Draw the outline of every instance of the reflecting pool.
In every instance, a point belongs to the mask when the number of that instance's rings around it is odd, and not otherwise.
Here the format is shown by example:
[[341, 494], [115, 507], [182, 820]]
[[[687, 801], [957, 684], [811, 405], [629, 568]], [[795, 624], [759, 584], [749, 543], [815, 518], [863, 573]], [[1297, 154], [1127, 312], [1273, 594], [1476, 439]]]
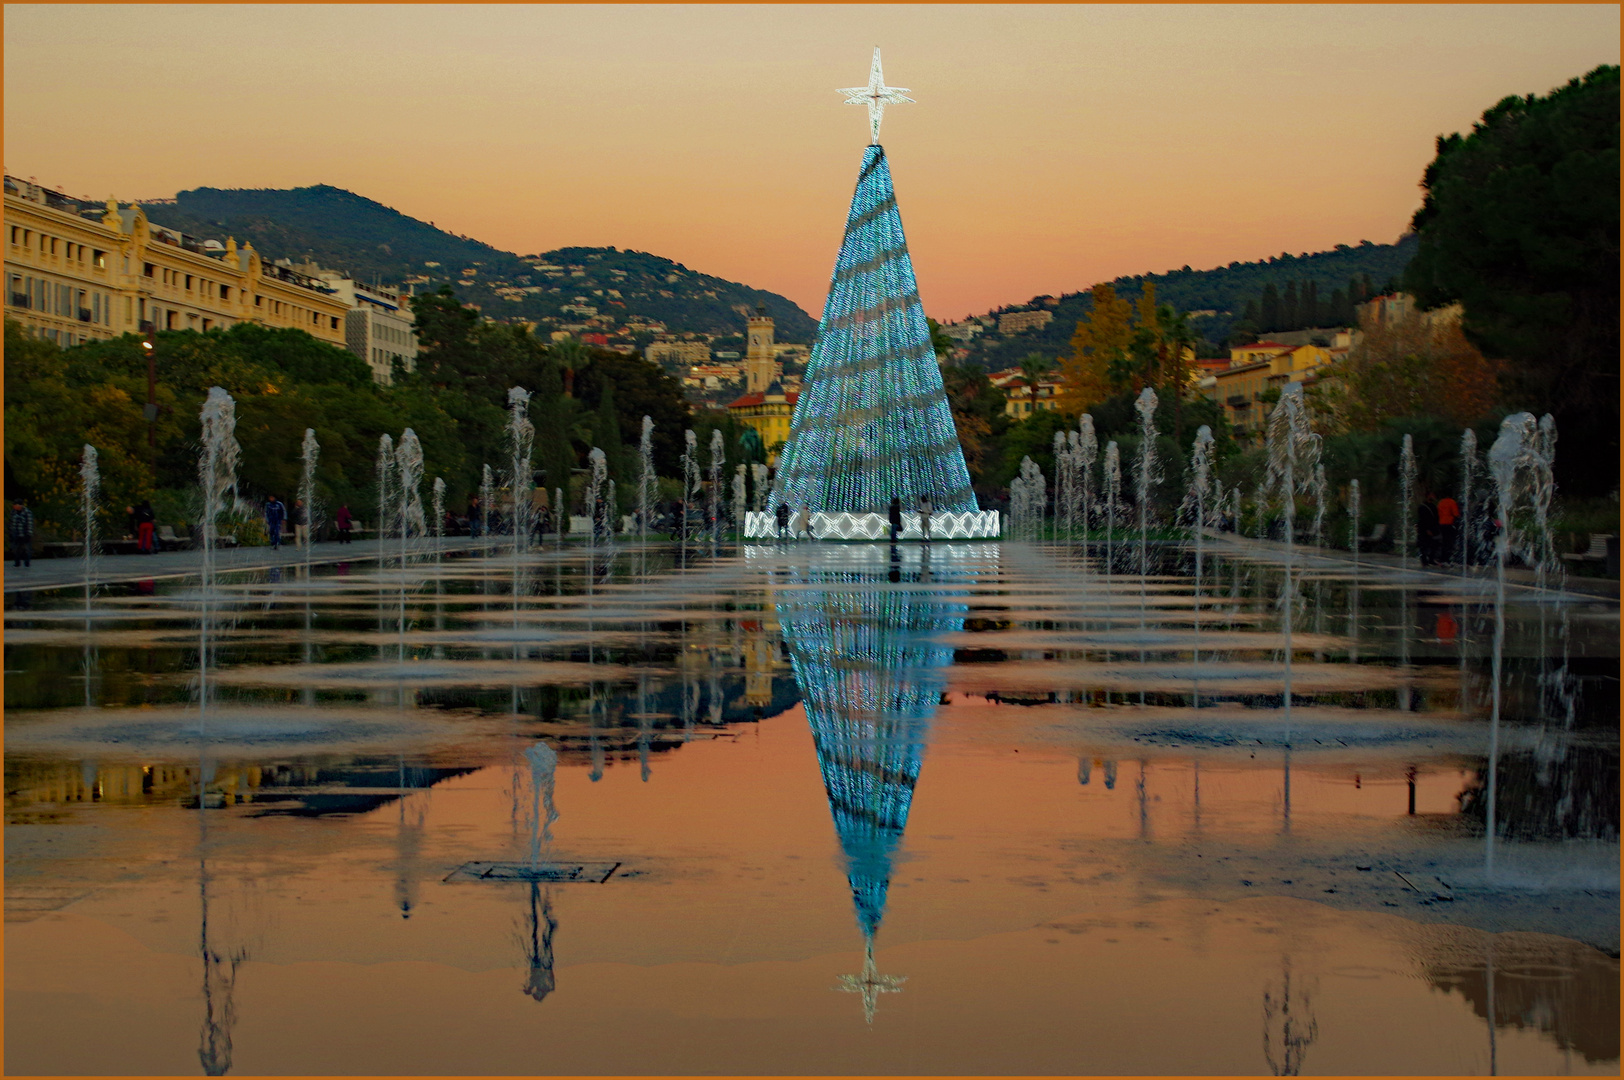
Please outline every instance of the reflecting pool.
[[1492, 870], [1485, 835], [1493, 597], [1485, 582], [1307, 555], [1285, 576], [1274, 547], [1214, 539], [1198, 569], [1190, 548], [1165, 544], [1109, 573], [1096, 551], [1004, 543], [745, 545], [679, 557], [667, 547], [561, 550], [233, 572], [207, 595], [188, 579], [6, 596], [6, 1071], [33, 1074], [876, 1074], [1618, 1073], [1618, 601], [1514, 587], [1508, 595]]

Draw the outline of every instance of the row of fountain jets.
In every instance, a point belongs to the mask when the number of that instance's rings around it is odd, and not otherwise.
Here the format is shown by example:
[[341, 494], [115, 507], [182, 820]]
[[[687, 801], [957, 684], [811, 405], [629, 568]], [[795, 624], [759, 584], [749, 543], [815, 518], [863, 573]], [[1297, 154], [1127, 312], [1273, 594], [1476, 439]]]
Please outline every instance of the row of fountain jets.
[[[1537, 420], [1531, 413], [1521, 412], [1505, 417], [1484, 469], [1475, 431], [1466, 428], [1460, 441], [1462, 522], [1471, 522], [1483, 509], [1475, 496], [1485, 474], [1492, 484], [1500, 531], [1496, 545], [1501, 558], [1516, 552], [1540, 577], [1540, 585], [1560, 565], [1549, 525], [1554, 489], [1555, 426], [1550, 413]], [[1122, 464], [1117, 442], [1107, 441], [1102, 459], [1091, 413], [1082, 414], [1076, 430], [1055, 432], [1053, 446], [1056, 475], [1052, 503], [1042, 469], [1027, 455], [1010, 487], [1009, 536], [1014, 539], [1084, 540], [1103, 532], [1107, 566], [1122, 523]], [[1306, 497], [1314, 508], [1310, 533], [1314, 547], [1321, 544], [1329, 496], [1320, 444], [1300, 382], [1289, 385], [1271, 412], [1266, 430], [1267, 468], [1254, 500], [1259, 540], [1267, 536], [1267, 512], [1277, 498], [1288, 546], [1294, 541], [1297, 497]], [[1213, 437], [1210, 426], [1200, 425], [1192, 445], [1189, 485], [1176, 515], [1197, 533], [1218, 526], [1226, 509], [1237, 530], [1241, 519], [1242, 490], [1236, 485], [1227, 494], [1212, 467]], [[1138, 458], [1133, 474], [1141, 563], [1150, 526], [1150, 505], [1163, 477], [1156, 450], [1155, 414], [1159, 403], [1155, 391], [1145, 387], [1135, 404], [1140, 423]], [[1405, 563], [1414, 549], [1416, 463], [1411, 435], [1405, 434], [1401, 443], [1398, 548]], [[1349, 548], [1359, 554], [1360, 482], [1354, 478], [1348, 486]], [[1102, 494], [1094, 492], [1096, 463]], [[1463, 527], [1462, 544], [1470, 543]]]
[[[1010, 486], [1009, 538], [1035, 540], [1051, 533], [1058, 539], [1088, 538], [1102, 525], [1107, 566], [1113, 565], [1120, 520], [1122, 470], [1117, 442], [1107, 441], [1100, 470], [1103, 500], [1094, 495], [1094, 472], [1100, 454], [1091, 414], [1084, 413], [1075, 431], [1055, 432], [1056, 487], [1052, 530], [1048, 522], [1049, 496], [1043, 471], [1027, 456]], [[1502, 526], [1495, 546], [1499, 562], [1516, 551], [1544, 581], [1559, 564], [1549, 528], [1556, 433], [1550, 414], [1538, 420], [1524, 411], [1507, 416], [1488, 455], [1487, 469]], [[1290, 383], [1271, 412], [1267, 428], [1267, 469], [1254, 501], [1260, 539], [1265, 535], [1270, 499], [1278, 497], [1288, 548], [1295, 540], [1297, 495], [1312, 500], [1312, 544], [1320, 547], [1327, 505], [1325, 470], [1301, 384]], [[432, 483], [432, 518], [425, 518], [420, 489], [424, 468], [422, 446], [409, 427], [396, 443], [388, 433], [381, 437], [376, 461], [378, 536], [398, 535], [405, 558], [407, 537], [443, 534], [446, 482], [437, 476]], [[235, 438], [235, 402], [223, 388], [213, 387], [203, 404], [200, 473], [203, 501], [201, 540], [205, 580], [211, 579], [219, 515], [237, 506], [236, 473], [241, 451]], [[514, 546], [521, 553], [528, 541], [531, 506], [527, 497], [535, 431], [528, 415], [530, 392], [515, 386], [508, 391], [510, 464], [507, 487]], [[688, 429], [682, 457], [685, 517], [702, 497], [706, 528], [719, 540], [725, 522], [722, 479], [726, 457], [722, 432], [712, 431], [708, 469], [702, 469], [696, 434]], [[1177, 514], [1198, 536], [1224, 516], [1226, 494], [1212, 466], [1213, 432], [1202, 424], [1192, 446], [1189, 486]], [[1145, 570], [1152, 495], [1163, 479], [1156, 451], [1156, 392], [1147, 386], [1136, 401], [1141, 431], [1134, 483], [1141, 571]], [[613, 536], [616, 496], [603, 449], [592, 447], [586, 498], [592, 537]], [[98, 450], [86, 443], [81, 465], [86, 585], [92, 580], [99, 481]], [[1415, 461], [1411, 436], [1404, 435], [1401, 448], [1398, 547], [1405, 563], [1414, 545]], [[654, 421], [643, 417], [637, 499], [639, 530], [645, 540], [657, 492], [653, 456]], [[746, 464], [735, 466], [730, 502], [739, 528], [746, 509], [764, 510], [769, 486], [767, 466], [750, 465], [755, 498], [747, 499]], [[1462, 433], [1460, 502], [1463, 523], [1471, 524], [1481, 469], [1474, 430]], [[313, 429], [306, 429], [301, 449], [302, 467], [298, 496], [314, 524], [319, 445]], [[1354, 478], [1348, 487], [1349, 547], [1358, 556], [1361, 484]], [[482, 469], [481, 506], [490, 510], [496, 491], [496, 477], [488, 463]], [[1228, 512], [1238, 530], [1242, 495], [1239, 485], [1228, 492]], [[556, 513], [564, 512], [563, 491], [555, 488], [550, 502]], [[1466, 569], [1469, 528], [1462, 528], [1462, 566]]]

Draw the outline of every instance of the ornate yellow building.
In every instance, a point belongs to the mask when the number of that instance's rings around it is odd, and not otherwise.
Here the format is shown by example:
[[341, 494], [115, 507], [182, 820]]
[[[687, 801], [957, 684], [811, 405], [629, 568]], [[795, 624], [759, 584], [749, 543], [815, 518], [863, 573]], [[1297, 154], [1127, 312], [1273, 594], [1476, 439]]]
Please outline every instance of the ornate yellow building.
[[4, 202], [7, 234], [5, 315], [38, 336], [64, 346], [151, 330], [209, 330], [247, 321], [274, 328], [296, 328], [343, 348], [348, 307], [324, 282], [265, 261], [248, 245], [239, 251], [234, 242], [200, 241], [150, 223], [139, 205], [122, 207], [110, 198], [100, 213], [31, 183], [6, 176]]

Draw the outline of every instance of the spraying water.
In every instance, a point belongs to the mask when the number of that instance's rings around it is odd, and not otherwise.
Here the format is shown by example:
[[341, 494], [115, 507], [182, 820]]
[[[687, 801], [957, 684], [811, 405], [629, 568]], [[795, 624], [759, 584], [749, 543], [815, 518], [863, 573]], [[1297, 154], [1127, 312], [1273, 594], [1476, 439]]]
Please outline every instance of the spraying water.
[[588, 455], [590, 470], [589, 483], [587, 493], [587, 508], [589, 516], [588, 548], [589, 586], [594, 572], [592, 570], [595, 545], [600, 527], [600, 518], [606, 515], [606, 509], [600, 506], [601, 497], [607, 475], [607, 464], [605, 452], [597, 447], [592, 447]]
[[525, 550], [530, 530], [530, 517], [531, 463], [535, 429], [528, 416], [530, 392], [516, 385], [508, 390], [509, 416], [508, 432], [511, 454], [511, 468], [510, 483], [515, 554], [521, 554]]
[[1065, 538], [1070, 539], [1070, 505], [1072, 501], [1072, 460], [1069, 450], [1065, 431], [1055, 431], [1052, 441], [1052, 450], [1055, 467], [1055, 521], [1057, 533], [1064, 529]]
[[315, 506], [315, 474], [320, 452], [320, 446], [313, 429], [307, 428], [304, 433], [301, 449], [301, 475], [298, 498], [303, 504], [306, 533], [304, 551], [306, 575], [308, 580], [312, 545], [317, 530], [317, 522]]
[[1195, 579], [1193, 595], [1193, 667], [1197, 680], [1193, 700], [1193, 706], [1199, 708], [1199, 645], [1203, 568], [1203, 546], [1207, 512], [1206, 504], [1211, 468], [1211, 455], [1214, 444], [1214, 439], [1209, 425], [1201, 425], [1198, 429], [1191, 453], [1192, 495], [1194, 503], [1195, 567]]
[[709, 477], [709, 490], [707, 500], [707, 518], [712, 531], [713, 544], [720, 539], [722, 528], [722, 501], [723, 497], [722, 472], [725, 461], [724, 437], [719, 429], [713, 429], [710, 442]]
[[1140, 453], [1135, 479], [1135, 490], [1138, 503], [1140, 572], [1141, 578], [1141, 608], [1143, 608], [1145, 578], [1148, 572], [1147, 534], [1148, 530], [1148, 515], [1152, 490], [1161, 479], [1156, 458], [1154, 417], [1159, 401], [1153, 389], [1145, 386], [1134, 405], [1140, 419]]
[[382, 565], [384, 541], [390, 530], [391, 508], [395, 505], [394, 482], [397, 464], [393, 440], [386, 432], [380, 437], [378, 453], [375, 466], [378, 502], [377, 533], [380, 565]]
[[1461, 463], [1460, 534], [1460, 546], [1459, 553], [1463, 580], [1468, 577], [1472, 550], [1472, 520], [1473, 496], [1479, 464], [1476, 432], [1468, 427], [1463, 433], [1460, 446]]
[[693, 495], [700, 489], [700, 470], [697, 458], [698, 450], [697, 435], [691, 428], [684, 431], [684, 452], [682, 456], [683, 478], [682, 517], [679, 526], [682, 565], [685, 570], [686, 553]]
[[639, 446], [640, 464], [638, 495], [638, 507], [641, 544], [646, 545], [650, 518], [656, 495], [657, 483], [653, 459], [653, 440], [655, 425], [651, 417], [644, 415]]
[[560, 817], [554, 802], [556, 770], [559, 756], [547, 742], [538, 741], [524, 751], [529, 763], [532, 795], [530, 864], [533, 870], [539, 865], [542, 845], [552, 841], [551, 825]]
[[414, 530], [419, 537], [426, 532], [420, 489], [424, 468], [422, 448], [412, 428], [406, 428], [397, 446], [395, 471], [400, 529], [400, 552], [403, 571], [407, 561], [408, 539]]
[[769, 488], [769, 467], [762, 463], [755, 463], [750, 466], [754, 490], [754, 509], [759, 512], [766, 510], [766, 501]]
[[[236, 421], [234, 400], [222, 387], [211, 387], [201, 412], [201, 436], [202, 450], [199, 461], [199, 475], [203, 498], [203, 516], [201, 524], [202, 560], [202, 588], [200, 630], [199, 693], [200, 713], [206, 717], [209, 695], [208, 676], [210, 656], [210, 601], [214, 585], [215, 572], [214, 557], [217, 521], [229, 495], [233, 506], [236, 501], [236, 469], [240, 456], [240, 446], [234, 435]], [[200, 787], [200, 809], [203, 794]]]
[[86, 602], [88, 608], [92, 583], [96, 545], [96, 516], [100, 485], [98, 450], [90, 444], [84, 444], [80, 469], [84, 543], [83, 549]]
[[1327, 483], [1323, 463], [1317, 461], [1314, 465], [1311, 480], [1311, 489], [1314, 500], [1315, 510], [1312, 527], [1313, 546], [1318, 549], [1323, 543], [1323, 528], [1326, 510], [1327, 494]]
[[742, 537], [746, 513], [748, 509], [747, 494], [747, 466], [742, 463], [736, 466], [732, 486], [732, 499], [735, 540]]
[[1485, 877], [1493, 880], [1495, 844], [1497, 828], [1497, 784], [1499, 725], [1502, 706], [1502, 678], [1505, 632], [1505, 569], [1512, 546], [1518, 475], [1536, 466], [1536, 456], [1532, 446], [1537, 438], [1537, 423], [1531, 413], [1523, 412], [1505, 417], [1497, 438], [1488, 453], [1488, 467], [1495, 491], [1500, 529], [1496, 542], [1496, 616], [1491, 668], [1491, 717], [1488, 778], [1486, 789]]
[[1414, 542], [1414, 490], [1416, 470], [1412, 436], [1406, 433], [1402, 440], [1400, 459], [1400, 483], [1401, 493], [1399, 527], [1399, 543], [1401, 558], [1401, 566], [1407, 568], [1410, 549]]
[[[437, 475], [432, 483], [431, 489], [432, 495], [432, 510], [434, 517], [434, 535], [437, 541], [442, 540], [444, 535], [445, 503], [446, 486], [444, 480]], [[439, 546], [438, 542], [436, 546], [437, 554]]]
[[1092, 491], [1092, 472], [1098, 456], [1098, 443], [1091, 414], [1083, 413], [1079, 420], [1077, 465], [1081, 487], [1081, 506], [1085, 564], [1088, 556], [1093, 502]]
[[1103, 467], [1106, 492], [1106, 561], [1107, 573], [1114, 573], [1114, 534], [1117, 521], [1117, 506], [1121, 482], [1120, 459], [1118, 445], [1114, 440], [1107, 442]]
[[[1293, 571], [1296, 495], [1311, 487], [1315, 469], [1319, 463], [1320, 437], [1312, 431], [1301, 383], [1293, 382], [1286, 387], [1270, 416], [1267, 438], [1268, 452], [1268, 476], [1272, 486], [1279, 491], [1284, 519], [1285, 552], [1283, 585], [1281, 598], [1284, 657], [1283, 693], [1282, 698], [1288, 757], [1291, 746], [1292, 646], [1293, 617], [1297, 599]], [[1289, 808], [1289, 780], [1287, 802]]]
[[480, 495], [481, 530], [485, 538], [486, 556], [489, 556], [492, 544], [489, 523], [490, 510], [494, 496], [494, 478], [490, 465], [485, 463], [482, 467]]
[[1349, 544], [1354, 563], [1358, 561], [1360, 538], [1360, 519], [1361, 515], [1360, 502], [1360, 483], [1358, 479], [1350, 480], [1348, 502], [1349, 524]]

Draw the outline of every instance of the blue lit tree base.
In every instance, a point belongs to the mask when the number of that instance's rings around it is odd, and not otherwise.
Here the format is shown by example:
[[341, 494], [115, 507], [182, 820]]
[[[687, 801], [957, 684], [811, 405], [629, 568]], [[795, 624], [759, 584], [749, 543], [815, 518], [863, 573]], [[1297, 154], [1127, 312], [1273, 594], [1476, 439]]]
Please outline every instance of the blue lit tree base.
[[[811, 538], [821, 540], [887, 540], [891, 534], [888, 515], [818, 512], [811, 515], [808, 531]], [[973, 511], [961, 513], [933, 513], [930, 522], [930, 540], [954, 540], [995, 538], [1001, 535], [1001, 517], [998, 511]], [[774, 539], [780, 536], [775, 513], [749, 511], [745, 516], [744, 536], [749, 539]], [[925, 540], [919, 513], [903, 513], [899, 540]], [[782, 535], [789, 539], [793, 519]]]

